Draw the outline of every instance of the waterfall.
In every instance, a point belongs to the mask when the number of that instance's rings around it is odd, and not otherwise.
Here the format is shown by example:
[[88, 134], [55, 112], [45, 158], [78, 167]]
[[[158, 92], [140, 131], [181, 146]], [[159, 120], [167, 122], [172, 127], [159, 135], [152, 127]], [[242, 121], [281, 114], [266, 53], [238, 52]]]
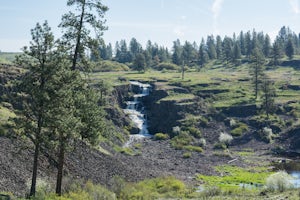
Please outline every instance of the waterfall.
[[149, 134], [147, 122], [147, 117], [145, 112], [145, 108], [142, 102], [141, 101], [142, 97], [148, 96], [151, 88], [151, 84], [145, 84], [135, 81], [130, 81], [131, 88], [132, 87], [137, 87], [138, 89], [138, 93], [133, 96], [133, 101], [128, 101], [126, 102], [127, 106], [124, 110], [124, 111], [129, 117], [132, 121], [135, 126], [139, 129], [139, 133], [135, 135], [130, 135], [129, 141], [123, 146], [128, 146], [135, 141], [141, 138], [150, 137], [152, 136]]

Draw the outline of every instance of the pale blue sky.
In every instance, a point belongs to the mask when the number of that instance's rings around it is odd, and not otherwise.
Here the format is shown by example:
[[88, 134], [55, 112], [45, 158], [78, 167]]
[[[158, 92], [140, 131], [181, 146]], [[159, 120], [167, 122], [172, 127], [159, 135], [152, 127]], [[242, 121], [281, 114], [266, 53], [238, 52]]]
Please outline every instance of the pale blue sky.
[[[283, 25], [288, 26], [298, 34], [300, 31], [300, 0], [102, 0], [103, 4], [107, 5], [109, 9], [105, 16], [109, 30], [104, 32], [104, 38], [106, 43], [110, 42], [114, 45], [116, 41], [123, 39], [130, 40], [133, 36], [143, 45], [149, 40], [168, 47], [172, 47], [172, 42], [178, 38], [183, 42], [187, 40], [191, 42], [196, 41], [198, 44], [203, 36], [205, 39], [207, 35], [211, 34], [224, 36], [227, 35], [231, 36], [233, 32], [239, 33], [242, 29], [245, 32], [253, 29], [267, 33], [273, 38]], [[0, 50], [5, 52], [18, 51], [31, 40], [30, 29], [34, 27], [37, 22], [48, 21], [56, 36], [60, 36], [60, 31], [57, 27], [60, 21], [62, 14], [67, 12], [70, 8], [66, 7], [66, 0], [0, 0], [0, 22], [1, 26], [0, 35]]]

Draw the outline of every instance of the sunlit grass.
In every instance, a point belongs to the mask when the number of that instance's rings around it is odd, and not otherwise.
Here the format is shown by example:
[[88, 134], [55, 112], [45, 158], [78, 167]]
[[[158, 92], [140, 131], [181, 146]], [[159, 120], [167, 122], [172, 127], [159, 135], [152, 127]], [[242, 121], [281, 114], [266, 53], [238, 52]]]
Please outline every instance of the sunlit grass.
[[[193, 70], [185, 72], [185, 76], [183, 80], [180, 72], [172, 71], [167, 71], [165, 72], [149, 70], [144, 73], [134, 72], [115, 72], [95, 73], [90, 76], [96, 81], [101, 79], [108, 81], [115, 86], [125, 83], [118, 79], [121, 77], [127, 80], [136, 80], [153, 83], [157, 81], [160, 82], [160, 88], [164, 88], [164, 86], [171, 85], [187, 88], [190, 90], [190, 94], [172, 94], [159, 101], [178, 101], [188, 99], [192, 100], [194, 96], [204, 93], [212, 93], [211, 97], [206, 100], [214, 107], [219, 108], [228, 107], [238, 105], [254, 104], [261, 103], [259, 99], [255, 100], [254, 97], [254, 89], [249, 71], [250, 65], [246, 64], [239, 66], [228, 66], [214, 65], [212, 61], [208, 67], [199, 71]], [[280, 67], [271, 70], [267, 70], [266, 74], [274, 81], [277, 94], [275, 98], [275, 103], [285, 103], [291, 101], [298, 101], [300, 98], [300, 92], [296, 90], [286, 89], [283, 87], [287, 84], [300, 85], [300, 72], [291, 67]], [[259, 96], [262, 95], [260, 91]]]
[[160, 100], [160, 102], [163, 101], [175, 101], [188, 100], [192, 100], [196, 97], [192, 94], [177, 93], [173, 93], [175, 94], [172, 94]]
[[220, 174], [216, 176], [197, 175], [197, 180], [198, 180], [208, 186], [212, 186], [211, 185], [220, 187], [222, 189], [242, 189], [243, 185], [249, 186], [251, 185], [255, 185], [258, 187], [254, 187], [250, 189], [257, 189], [265, 184], [265, 181], [267, 177], [271, 174], [265, 167], [247, 168], [242, 168], [234, 166], [226, 165], [221, 166], [215, 167], [215, 170]]

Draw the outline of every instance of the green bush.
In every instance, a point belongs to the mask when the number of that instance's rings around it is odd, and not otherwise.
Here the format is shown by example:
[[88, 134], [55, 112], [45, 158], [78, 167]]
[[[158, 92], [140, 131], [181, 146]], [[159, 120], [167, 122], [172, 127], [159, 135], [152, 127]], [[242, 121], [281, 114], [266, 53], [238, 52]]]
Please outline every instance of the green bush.
[[200, 146], [196, 146], [189, 145], [185, 146], [183, 148], [190, 151], [193, 151], [202, 153], [203, 151], [203, 150]]
[[124, 178], [123, 178], [119, 176], [115, 176], [110, 180], [110, 184], [112, 186], [110, 187], [113, 193], [114, 192], [117, 196], [119, 199], [121, 195], [123, 190], [124, 190], [125, 186], [126, 186], [126, 182], [125, 182]]
[[219, 142], [218, 142], [214, 144], [214, 148], [217, 149], [223, 149], [223, 150], [227, 148], [226, 144]]
[[176, 149], [183, 149], [184, 147], [185, 146], [189, 145], [193, 140], [193, 139], [189, 133], [185, 131], [181, 131], [179, 135], [174, 137], [171, 141], [171, 145]]
[[157, 65], [158, 66], [153, 66], [153, 69], [160, 71], [165, 70], [163, 71], [168, 70], [178, 70], [181, 68], [177, 65], [172, 63], [166, 63], [164, 62]]
[[50, 193], [49, 188], [49, 183], [45, 182], [41, 182], [39, 187], [38, 188], [36, 195], [33, 199], [34, 200], [81, 200], [86, 199], [84, 200], [103, 199], [112, 199], [112, 200], [116, 199], [116, 195], [112, 192], [111, 192], [104, 187], [100, 185], [93, 184], [92, 182], [88, 181], [84, 183], [78, 185], [78, 181], [74, 181], [76, 182], [69, 186], [69, 190], [67, 191], [61, 196], [60, 197], [53, 193]]
[[192, 157], [192, 153], [190, 152], [186, 152], [183, 154], [183, 158], [191, 158]]
[[201, 118], [200, 116], [200, 125], [204, 127], [207, 127], [209, 123], [208, 119], [202, 116]]
[[201, 138], [202, 134], [200, 130], [194, 127], [184, 127], [184, 130], [190, 132], [188, 133], [196, 138]]
[[169, 139], [169, 135], [167, 134], [161, 133], [157, 133], [154, 135], [154, 139], [157, 140], [165, 140]]
[[241, 122], [237, 123], [236, 122], [235, 128], [230, 132], [232, 136], [240, 136], [244, 133], [248, 131], [249, 129], [247, 125]]
[[154, 199], [171, 198], [181, 198], [185, 196], [186, 190], [184, 183], [177, 179], [173, 177], [162, 177], [160, 178], [150, 179], [134, 184], [127, 184], [126, 186], [123, 190], [121, 194], [120, 199], [137, 199], [150, 200]]
[[117, 153], [118, 152], [128, 155], [132, 156], [136, 154], [135, 153], [133, 149], [129, 147], [125, 147], [115, 146], [114, 149]]
[[128, 71], [129, 69], [129, 67], [127, 65], [113, 61], [103, 60], [105, 61], [102, 61], [96, 64], [93, 68], [93, 72], [102, 72], [119, 71]]

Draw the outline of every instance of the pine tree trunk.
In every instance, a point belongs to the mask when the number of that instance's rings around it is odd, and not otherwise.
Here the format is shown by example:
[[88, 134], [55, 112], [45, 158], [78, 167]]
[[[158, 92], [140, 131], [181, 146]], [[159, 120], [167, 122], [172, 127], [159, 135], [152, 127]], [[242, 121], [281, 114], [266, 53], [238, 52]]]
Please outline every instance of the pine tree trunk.
[[39, 114], [38, 121], [38, 129], [36, 133], [35, 144], [34, 160], [33, 165], [33, 170], [32, 174], [31, 187], [29, 196], [35, 196], [36, 190], [37, 171], [38, 167], [38, 160], [40, 148], [40, 142], [41, 144], [40, 137], [42, 130], [42, 116], [43, 115]]
[[56, 188], [56, 195], [57, 193], [60, 197], [62, 193], [61, 191], [62, 187], [63, 170], [64, 161], [65, 147], [65, 142], [63, 138], [61, 138], [59, 150], [58, 167], [57, 179]]
[[80, 46], [81, 35], [83, 23], [83, 19], [85, 14], [85, 0], [84, 0], [82, 6], [82, 10], [80, 18], [79, 28], [77, 34], [76, 44], [74, 53], [72, 63], [72, 68], [70, 69], [74, 70], [76, 69], [76, 65], [78, 57], [79, 50]]
[[32, 179], [30, 192], [29, 196], [35, 196], [36, 190], [36, 183], [37, 175], [38, 161], [39, 151], [40, 145], [38, 139], [35, 146], [34, 159], [33, 166]]

